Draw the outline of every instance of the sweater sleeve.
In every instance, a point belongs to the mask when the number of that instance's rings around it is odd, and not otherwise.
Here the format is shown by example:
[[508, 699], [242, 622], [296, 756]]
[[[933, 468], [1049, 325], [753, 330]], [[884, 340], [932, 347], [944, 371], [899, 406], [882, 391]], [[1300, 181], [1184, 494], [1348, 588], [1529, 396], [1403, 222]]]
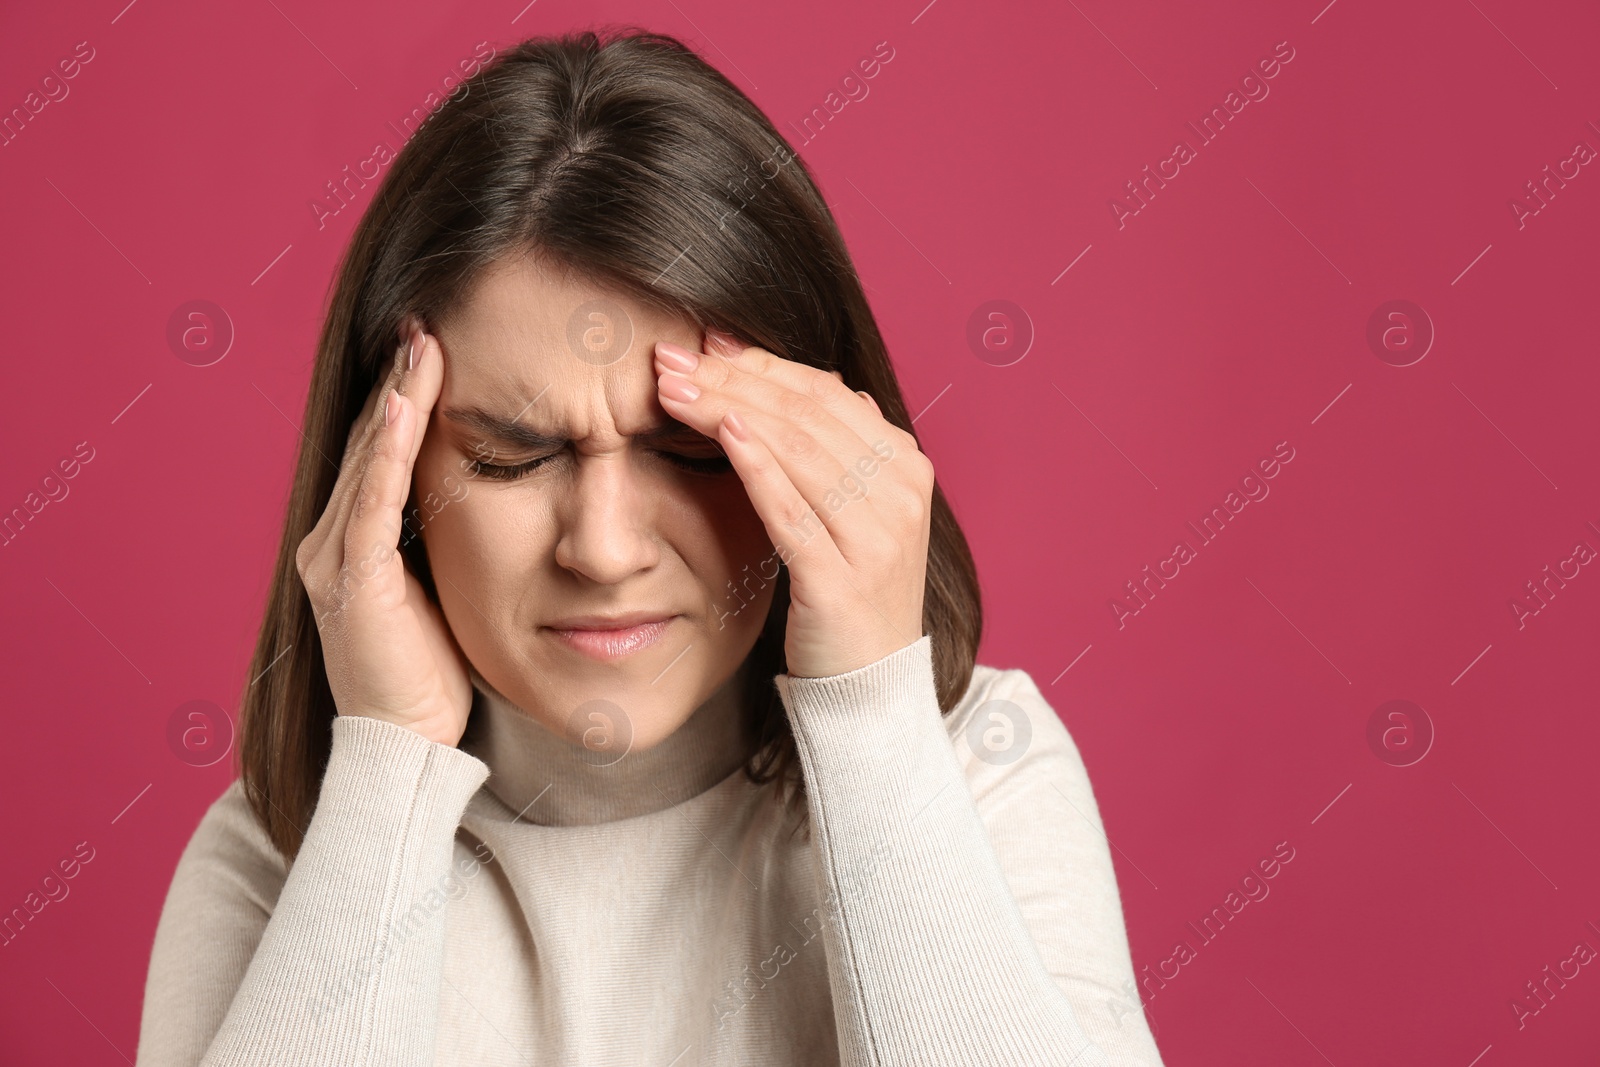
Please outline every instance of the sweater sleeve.
[[[775, 681], [790, 717], [807, 789], [819, 883], [829, 920], [824, 937], [842, 1061], [847, 1067], [1040, 1064], [1104, 1067], [1160, 1067], [1160, 1057], [1138, 1004], [1114, 871], [1085, 770], [1067, 731], [1024, 671], [1003, 671], [984, 702], [951, 724], [940, 715], [928, 635], [915, 643], [855, 671], [820, 679], [778, 675]], [[1001, 729], [999, 750], [983, 745], [984, 729]], [[975, 735], [984, 751], [978, 754], [965, 738]]]
[[294, 863], [288, 867], [252, 817], [238, 781], [208, 811], [181, 856], [158, 922], [145, 990], [137, 1058], [138, 1067], [245, 1067], [249, 1065], [431, 1065], [444, 951], [443, 904], [459, 886], [451, 865], [455, 832], [469, 800], [489, 774], [487, 764], [465, 752], [376, 718], [340, 715], [333, 721], [331, 749], [316, 807]]

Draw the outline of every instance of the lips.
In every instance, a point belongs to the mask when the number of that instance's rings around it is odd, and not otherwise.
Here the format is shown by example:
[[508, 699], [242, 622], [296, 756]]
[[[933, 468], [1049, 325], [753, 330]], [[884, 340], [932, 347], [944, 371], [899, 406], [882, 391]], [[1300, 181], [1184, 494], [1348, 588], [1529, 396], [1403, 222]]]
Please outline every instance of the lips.
[[616, 660], [630, 655], [657, 643], [676, 616], [672, 613], [641, 611], [609, 616], [574, 616], [549, 624], [546, 628], [568, 647], [589, 657], [600, 660]]
[[668, 611], [639, 610], [615, 615], [603, 615], [599, 614], [572, 616], [550, 622], [546, 625], [552, 629], [569, 631], [578, 630], [589, 630], [594, 631], [627, 629], [649, 623], [670, 620], [676, 613]]

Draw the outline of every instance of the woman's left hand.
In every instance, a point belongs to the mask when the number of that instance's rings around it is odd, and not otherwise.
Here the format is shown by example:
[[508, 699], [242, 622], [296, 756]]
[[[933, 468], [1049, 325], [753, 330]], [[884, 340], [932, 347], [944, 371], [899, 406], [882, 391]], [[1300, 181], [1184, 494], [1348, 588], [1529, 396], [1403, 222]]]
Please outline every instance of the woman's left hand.
[[[739, 474], [779, 556], [790, 569], [790, 602], [785, 649], [788, 673], [796, 677], [827, 677], [863, 667], [920, 640], [934, 476], [932, 464], [920, 451], [913, 435], [886, 421], [866, 394], [851, 391], [838, 376], [711, 333], [703, 355], [664, 341], [654, 346], [659, 398], [666, 413], [718, 441]], [[698, 396], [682, 400], [681, 383], [698, 388]]]

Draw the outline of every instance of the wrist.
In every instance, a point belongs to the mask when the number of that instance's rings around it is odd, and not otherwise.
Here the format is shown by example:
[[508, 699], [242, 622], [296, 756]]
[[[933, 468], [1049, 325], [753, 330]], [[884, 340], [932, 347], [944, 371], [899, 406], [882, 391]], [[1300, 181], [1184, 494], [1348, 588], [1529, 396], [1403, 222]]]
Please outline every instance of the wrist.
[[376, 712], [341, 712], [339, 714], [380, 720], [411, 731], [430, 741], [453, 748], [457, 747], [464, 731], [464, 724], [433, 717], [419, 720], [408, 720]]

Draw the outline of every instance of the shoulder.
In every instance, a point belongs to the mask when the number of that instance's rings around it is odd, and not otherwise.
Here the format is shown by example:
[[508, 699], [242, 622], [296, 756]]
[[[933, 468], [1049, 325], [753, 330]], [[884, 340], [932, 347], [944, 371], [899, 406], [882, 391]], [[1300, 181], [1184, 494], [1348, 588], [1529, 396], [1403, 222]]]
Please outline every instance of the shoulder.
[[[1065, 725], [1026, 669], [1000, 668], [980, 663], [975, 665], [970, 682], [962, 698], [945, 718], [945, 724], [952, 741], [969, 749], [966, 756], [981, 757], [988, 763], [1000, 765], [1010, 761], [1007, 757], [1023, 755], [1020, 749], [1038, 739], [1053, 745], [1073, 745]], [[975, 753], [968, 741], [981, 744]], [[986, 730], [991, 731], [986, 744], [982, 735]]]
[[1053, 786], [1071, 798], [1088, 792], [1088, 775], [1079, 751], [1064, 722], [1026, 669], [1000, 668], [980, 663], [975, 665], [969, 686], [955, 708], [945, 718], [946, 729], [975, 798], [982, 804], [987, 798], [1002, 802], [1008, 794]]
[[227, 896], [257, 906], [270, 914], [288, 873], [288, 865], [257, 820], [247, 798], [242, 779], [235, 779], [203, 814], [179, 858], [172, 891], [175, 896], [198, 900]]

